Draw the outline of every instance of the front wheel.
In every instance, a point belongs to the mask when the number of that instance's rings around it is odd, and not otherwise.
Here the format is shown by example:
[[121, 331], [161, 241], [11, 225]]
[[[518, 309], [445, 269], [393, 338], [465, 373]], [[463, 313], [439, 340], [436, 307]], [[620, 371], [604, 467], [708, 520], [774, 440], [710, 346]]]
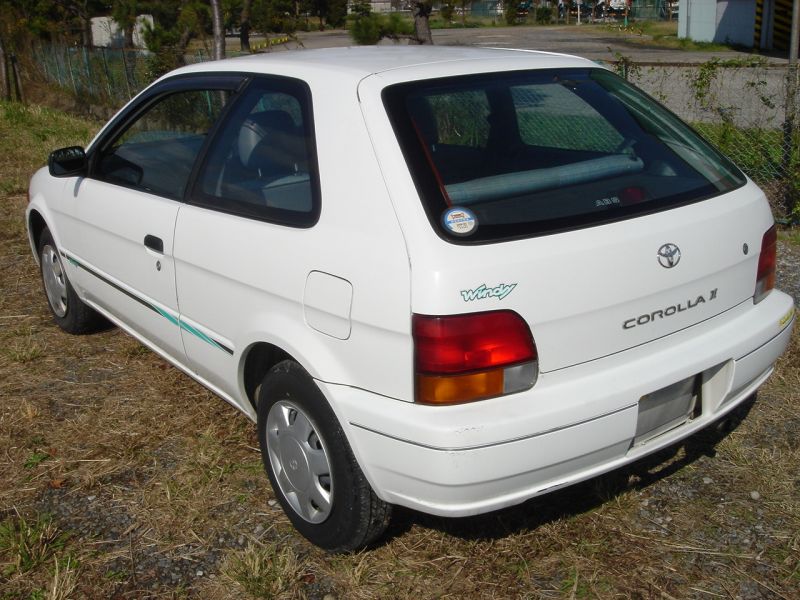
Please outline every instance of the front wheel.
[[315, 545], [334, 552], [354, 551], [368, 546], [386, 530], [391, 514], [391, 507], [376, 496], [357, 463], [347, 440], [331, 408], [311, 378], [300, 365], [288, 359], [273, 367], [264, 378], [258, 398], [258, 432], [263, 462], [273, 488], [286, 514], [297, 530]]
[[40, 235], [38, 252], [39, 256], [41, 277], [50, 310], [57, 325], [64, 331], [74, 334], [81, 334], [93, 332], [108, 326], [108, 322], [102, 316], [87, 305], [80, 299], [68, 279], [60, 253], [48, 228], [45, 228]]

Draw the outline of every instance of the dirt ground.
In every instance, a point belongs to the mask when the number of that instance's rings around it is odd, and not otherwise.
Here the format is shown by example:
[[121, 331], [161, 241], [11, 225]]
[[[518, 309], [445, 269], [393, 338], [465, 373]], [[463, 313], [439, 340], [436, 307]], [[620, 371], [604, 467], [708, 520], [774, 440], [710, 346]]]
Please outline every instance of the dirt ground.
[[[469, 519], [445, 519], [397, 509], [389, 533], [375, 549], [353, 555], [331, 556], [311, 546], [294, 532], [276, 503], [262, 467], [251, 422], [116, 328], [80, 338], [61, 333], [50, 317], [24, 231], [23, 214], [26, 198], [17, 185], [9, 185], [0, 197], [0, 599], [87, 598], [455, 598], [799, 598], [800, 592], [800, 342], [796, 333], [791, 348], [755, 401], [719, 430], [706, 432], [654, 457], [625, 469], [497, 513]], [[796, 291], [800, 254], [797, 236], [782, 236], [780, 279]], [[14, 167], [31, 172], [36, 163]]]

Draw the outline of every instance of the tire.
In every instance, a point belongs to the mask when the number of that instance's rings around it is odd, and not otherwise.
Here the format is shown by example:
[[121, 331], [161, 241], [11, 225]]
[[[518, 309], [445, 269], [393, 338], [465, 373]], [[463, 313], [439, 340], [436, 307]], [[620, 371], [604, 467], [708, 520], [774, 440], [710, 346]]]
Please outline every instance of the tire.
[[272, 368], [264, 378], [258, 397], [258, 434], [263, 462], [274, 491], [284, 511], [296, 529], [313, 544], [332, 552], [349, 552], [367, 547], [385, 531], [391, 515], [391, 506], [376, 496], [357, 463], [347, 440], [331, 408], [311, 378], [298, 363], [286, 359]]
[[64, 331], [73, 334], [84, 334], [93, 332], [108, 326], [107, 320], [82, 301], [78, 296], [68, 279], [63, 264], [61, 256], [48, 228], [45, 228], [41, 233], [38, 250], [41, 277], [49, 308], [55, 322]]

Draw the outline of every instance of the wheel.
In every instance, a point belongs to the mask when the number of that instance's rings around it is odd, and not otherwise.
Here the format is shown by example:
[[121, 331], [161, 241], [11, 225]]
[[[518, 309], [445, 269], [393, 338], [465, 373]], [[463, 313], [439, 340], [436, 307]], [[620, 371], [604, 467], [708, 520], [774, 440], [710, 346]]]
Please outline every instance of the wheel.
[[60, 254], [49, 230], [45, 228], [41, 233], [38, 250], [40, 261], [40, 270], [44, 289], [50, 310], [57, 325], [63, 330], [72, 334], [82, 334], [92, 332], [107, 326], [107, 321], [78, 297], [67, 276]]
[[346, 552], [364, 548], [374, 541], [386, 530], [391, 514], [391, 506], [377, 498], [357, 463], [347, 440], [331, 408], [311, 378], [299, 364], [287, 359], [273, 367], [264, 378], [258, 397], [258, 432], [263, 462], [274, 491], [284, 511], [297, 530], [312, 543], [332, 552]]

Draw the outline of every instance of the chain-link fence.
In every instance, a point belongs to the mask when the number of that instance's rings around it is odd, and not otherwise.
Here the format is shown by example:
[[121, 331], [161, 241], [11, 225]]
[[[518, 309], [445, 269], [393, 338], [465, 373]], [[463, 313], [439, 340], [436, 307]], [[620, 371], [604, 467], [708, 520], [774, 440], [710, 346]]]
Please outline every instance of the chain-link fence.
[[614, 65], [618, 72], [654, 97], [691, 124], [708, 140], [727, 155], [765, 190], [776, 215], [780, 218], [797, 220], [800, 210], [800, 95], [798, 91], [797, 70], [793, 71], [784, 65], [774, 66], [763, 59], [729, 60], [713, 59], [703, 64], [636, 64], [623, 57]]
[[[143, 50], [129, 50], [105, 48], [90, 48], [53, 44], [39, 44], [33, 48], [33, 57], [41, 73], [47, 80], [73, 92], [77, 96], [84, 98], [87, 102], [112, 107], [118, 107], [125, 103], [154, 79], [156, 75], [153, 60], [155, 55]], [[209, 52], [202, 49], [197, 49], [183, 56], [183, 61], [188, 64], [210, 60]]]
[[112, 106], [119, 106], [128, 100], [147, 84], [151, 78], [148, 71], [147, 55], [144, 51], [103, 48], [90, 48], [53, 44], [40, 44], [33, 48], [33, 56], [42, 74], [47, 80], [71, 91], [77, 96], [85, 98], [89, 102]]

